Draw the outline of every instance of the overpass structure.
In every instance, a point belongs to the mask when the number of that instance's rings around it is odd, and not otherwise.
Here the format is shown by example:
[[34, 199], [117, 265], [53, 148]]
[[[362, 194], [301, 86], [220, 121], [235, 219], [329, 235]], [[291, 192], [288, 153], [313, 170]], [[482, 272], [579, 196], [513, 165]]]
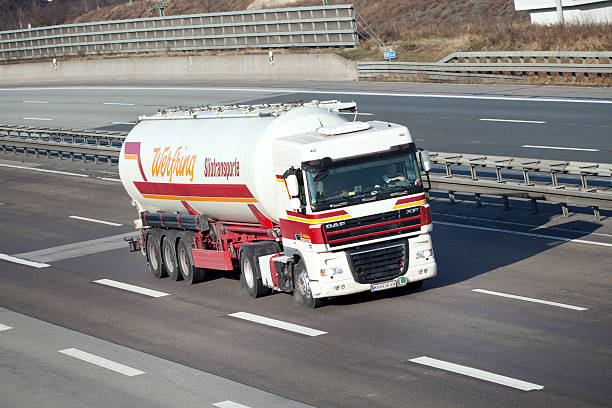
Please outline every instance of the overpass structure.
[[[608, 0], [514, 0], [516, 11], [529, 11], [532, 24], [548, 25], [562, 23], [580, 24], [597, 23], [612, 23], [612, 1]], [[560, 2], [561, 10], [557, 9]]]

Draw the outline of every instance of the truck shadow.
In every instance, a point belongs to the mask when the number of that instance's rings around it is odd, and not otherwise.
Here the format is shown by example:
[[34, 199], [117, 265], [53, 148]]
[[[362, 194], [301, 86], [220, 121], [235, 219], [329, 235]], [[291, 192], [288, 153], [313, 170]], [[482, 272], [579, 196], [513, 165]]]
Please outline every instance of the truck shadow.
[[[432, 236], [438, 269], [438, 275], [424, 282], [422, 288], [412, 289], [406, 287], [372, 293], [368, 292], [328, 300], [330, 305], [347, 305], [372, 301], [383, 298], [393, 298], [460, 283], [495, 270], [536, 256], [550, 249], [563, 245], [578, 245], [567, 241], [572, 240], [600, 240], [600, 237], [586, 237], [602, 227], [603, 223], [571, 218], [581, 216], [575, 213], [565, 222], [549, 226], [548, 221], [559, 215], [555, 214], [538, 214], [539, 223], [534, 224], [532, 219], [527, 222], [496, 221], [467, 215], [447, 214], [433, 215], [434, 229]], [[602, 219], [610, 219], [611, 211], [601, 211]], [[434, 214], [438, 208], [433, 204]]]

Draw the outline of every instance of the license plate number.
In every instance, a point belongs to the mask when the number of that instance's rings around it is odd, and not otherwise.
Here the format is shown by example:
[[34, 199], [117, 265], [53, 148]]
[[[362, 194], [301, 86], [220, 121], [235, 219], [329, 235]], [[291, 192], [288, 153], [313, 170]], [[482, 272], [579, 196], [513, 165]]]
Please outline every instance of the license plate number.
[[397, 286], [397, 284], [396, 280], [392, 280], [394, 281], [389, 281], [376, 284], [371, 284], [370, 288], [371, 292], [389, 289], [398, 287]]

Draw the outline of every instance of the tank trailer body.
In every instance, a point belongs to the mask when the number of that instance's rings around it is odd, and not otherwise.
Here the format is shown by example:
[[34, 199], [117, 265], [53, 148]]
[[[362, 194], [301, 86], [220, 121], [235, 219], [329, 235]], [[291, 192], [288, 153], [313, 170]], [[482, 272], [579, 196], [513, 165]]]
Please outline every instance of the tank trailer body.
[[325, 298], [403, 286], [416, 286], [437, 273], [430, 234], [432, 224], [421, 169], [429, 170], [429, 156], [417, 149], [407, 128], [393, 123], [349, 121], [337, 110], [355, 105], [336, 102], [308, 104], [291, 104], [209, 107], [187, 110], [172, 110], [141, 118], [123, 143], [119, 163], [120, 178], [140, 216], [135, 222], [141, 233], [139, 240], [131, 245], [132, 250], [142, 250], [153, 273], [160, 278], [168, 275], [175, 280], [184, 279], [191, 283], [203, 280], [207, 270], [231, 270], [240, 268], [242, 282], [251, 296], [258, 297], [276, 291], [292, 292], [309, 307], [317, 307]]

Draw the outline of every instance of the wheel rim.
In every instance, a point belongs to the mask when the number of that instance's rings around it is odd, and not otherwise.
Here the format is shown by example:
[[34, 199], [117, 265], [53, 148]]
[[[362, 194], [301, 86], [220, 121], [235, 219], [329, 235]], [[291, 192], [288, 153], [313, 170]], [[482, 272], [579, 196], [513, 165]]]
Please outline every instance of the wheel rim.
[[159, 255], [157, 255], [153, 241], [149, 241], [148, 245], [149, 259], [152, 269], [157, 270], [159, 265], [157, 257]]
[[175, 272], [175, 268], [172, 257], [172, 252], [170, 246], [166, 243], [164, 246], [164, 257], [167, 269], [171, 273]]
[[300, 293], [304, 298], [308, 297], [308, 281], [305, 272], [303, 272], [299, 275], [298, 284], [298, 289]]
[[245, 261], [243, 267], [243, 273], [245, 280], [246, 283], [249, 288], [252, 288], [254, 283], [253, 269], [252, 269], [250, 261], [246, 260]]
[[190, 265], [188, 261], [187, 254], [187, 252], [183, 246], [181, 245], [179, 249], [179, 261], [181, 269], [181, 273], [182, 272], [184, 276], [187, 276], [189, 272]]

